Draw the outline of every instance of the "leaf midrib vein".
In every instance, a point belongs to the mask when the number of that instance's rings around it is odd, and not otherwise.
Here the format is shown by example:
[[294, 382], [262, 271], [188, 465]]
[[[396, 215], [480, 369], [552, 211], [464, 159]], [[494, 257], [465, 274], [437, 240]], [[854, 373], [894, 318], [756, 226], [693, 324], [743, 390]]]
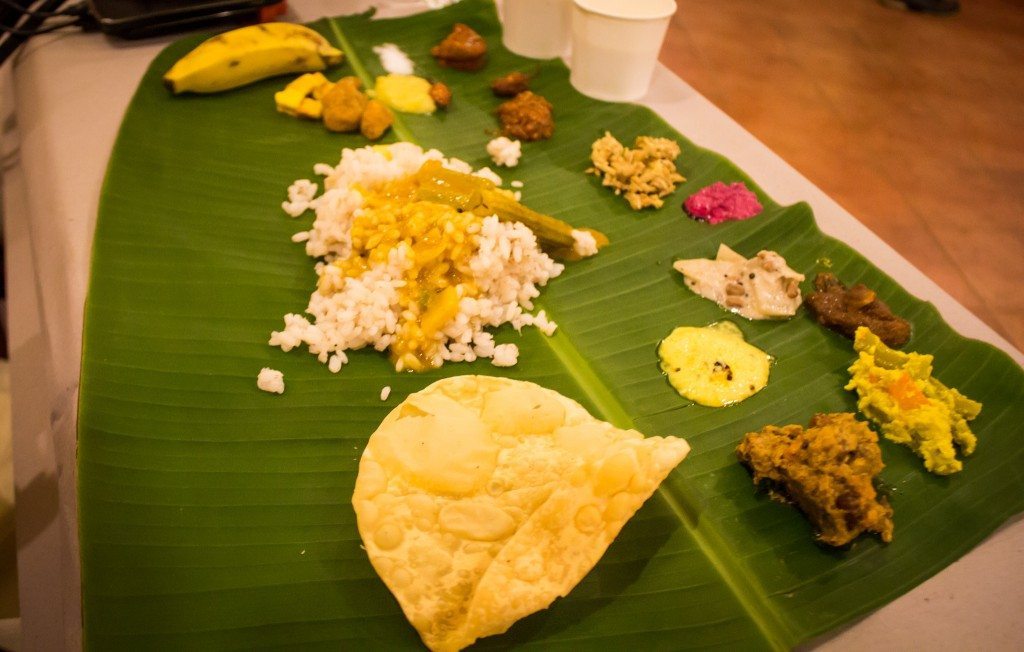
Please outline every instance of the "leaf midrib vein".
[[[725, 549], [724, 539], [713, 528], [705, 525], [703, 529], [693, 523], [676, 497], [666, 490], [663, 482], [657, 489], [657, 493], [679, 520], [681, 525], [688, 531], [704, 556], [716, 570], [744, 610], [772, 648], [779, 650], [788, 649], [794, 637], [788, 632], [783, 620], [767, 599], [761, 587], [749, 578], [741, 568], [736, 568], [716, 552], [716, 548]], [[541, 338], [563, 365], [603, 418], [619, 428], [634, 429], [633, 419], [614, 395], [593, 370], [579, 351], [560, 328], [553, 336]], [[369, 74], [359, 59], [355, 50], [342, 31], [335, 17], [328, 17], [327, 21], [339, 47], [344, 51], [353, 70], [367, 88], [371, 87]], [[396, 111], [392, 128], [396, 136], [407, 142], [416, 143], [412, 133], [404, 124]], [[535, 308], [546, 310], [549, 315], [555, 314], [536, 301]]]

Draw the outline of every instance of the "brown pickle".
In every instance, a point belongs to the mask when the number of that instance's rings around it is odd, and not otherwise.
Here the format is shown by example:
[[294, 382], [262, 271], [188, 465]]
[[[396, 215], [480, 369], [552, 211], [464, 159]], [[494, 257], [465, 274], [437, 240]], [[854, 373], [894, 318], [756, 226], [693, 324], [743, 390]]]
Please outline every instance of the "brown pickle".
[[814, 291], [805, 295], [805, 304], [818, 323], [853, 340], [857, 327], [865, 326], [888, 346], [894, 348], [903, 347], [909, 340], [912, 331], [909, 322], [893, 313], [887, 304], [880, 300], [873, 290], [860, 283], [848, 288], [832, 273], [824, 272], [818, 274], [814, 281]]
[[510, 98], [529, 90], [529, 85], [530, 77], [523, 73], [518, 71], [514, 71], [492, 81], [491, 86], [492, 91], [496, 96]]
[[451, 33], [437, 45], [431, 48], [431, 53], [435, 58], [439, 65], [465, 71], [476, 71], [483, 67], [486, 61], [487, 45], [485, 40], [473, 29], [463, 23], [456, 23], [453, 27]]
[[502, 128], [502, 133], [507, 137], [527, 141], [533, 141], [551, 138], [554, 130], [554, 121], [552, 111], [552, 105], [545, 98], [530, 91], [526, 91], [519, 94], [512, 99], [501, 104], [497, 111]]

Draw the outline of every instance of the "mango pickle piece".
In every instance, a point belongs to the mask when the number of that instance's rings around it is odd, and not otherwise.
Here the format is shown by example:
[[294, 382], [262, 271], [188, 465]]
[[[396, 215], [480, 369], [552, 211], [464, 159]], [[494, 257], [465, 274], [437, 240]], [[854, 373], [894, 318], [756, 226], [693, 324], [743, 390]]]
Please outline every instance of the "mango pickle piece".
[[416, 265], [421, 265], [434, 260], [441, 256], [444, 252], [445, 248], [445, 243], [440, 241], [432, 242], [426, 240], [422, 240], [413, 246], [413, 254]]
[[459, 296], [454, 286], [448, 286], [441, 292], [433, 296], [429, 303], [428, 308], [421, 318], [421, 328], [425, 337], [431, 337], [456, 316], [459, 306]]

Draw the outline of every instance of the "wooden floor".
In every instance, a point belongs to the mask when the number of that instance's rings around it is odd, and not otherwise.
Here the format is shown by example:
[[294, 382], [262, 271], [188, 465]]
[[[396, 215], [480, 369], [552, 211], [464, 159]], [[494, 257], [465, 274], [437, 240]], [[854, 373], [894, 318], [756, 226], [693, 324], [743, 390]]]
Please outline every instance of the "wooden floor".
[[678, 0], [679, 10], [672, 22], [661, 57], [663, 62], [815, 183], [975, 314], [1024, 350], [1024, 4], [1018, 0], [962, 0], [963, 10], [954, 17], [936, 17], [890, 9], [870, 0]]

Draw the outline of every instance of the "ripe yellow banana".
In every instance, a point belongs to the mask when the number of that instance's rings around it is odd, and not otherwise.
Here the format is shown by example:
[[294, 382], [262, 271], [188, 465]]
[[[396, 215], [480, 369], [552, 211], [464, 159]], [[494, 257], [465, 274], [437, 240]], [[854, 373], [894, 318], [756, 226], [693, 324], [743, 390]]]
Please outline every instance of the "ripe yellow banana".
[[320, 34], [304, 26], [288, 23], [272, 22], [236, 29], [213, 37], [205, 41], [175, 63], [163, 78], [164, 84], [175, 94], [184, 92], [213, 93], [245, 85], [261, 79], [284, 74], [324, 70], [327, 66], [341, 63], [343, 52], [335, 48]]

